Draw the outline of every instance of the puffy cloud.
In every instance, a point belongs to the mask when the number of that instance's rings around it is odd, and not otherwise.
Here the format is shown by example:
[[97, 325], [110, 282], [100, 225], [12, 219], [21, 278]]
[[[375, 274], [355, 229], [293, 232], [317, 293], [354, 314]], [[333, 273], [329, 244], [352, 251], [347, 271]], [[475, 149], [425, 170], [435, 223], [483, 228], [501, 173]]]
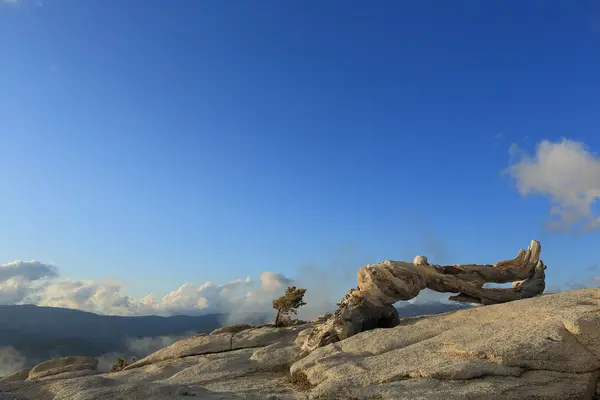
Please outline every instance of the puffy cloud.
[[38, 280], [44, 278], [51, 278], [59, 276], [56, 268], [47, 264], [43, 264], [38, 261], [14, 261], [6, 264], [0, 264], [0, 281], [5, 281], [12, 278], [20, 277], [30, 281]]
[[274, 289], [279, 290], [282, 285], [290, 285], [294, 282], [290, 279], [285, 278], [282, 274], [271, 272], [263, 272], [260, 276], [260, 281], [261, 287], [267, 290]]
[[103, 282], [87, 281], [75, 281], [68, 279], [62, 280], [50, 281], [43, 285], [31, 288], [27, 297], [22, 302], [44, 306], [59, 307], [77, 309], [103, 314], [126, 315], [135, 315], [142, 311], [139, 300], [130, 297], [124, 294], [124, 289], [123, 285], [117, 282], [107, 281]]
[[11, 304], [17, 304], [24, 301], [27, 297], [36, 292], [44, 283], [48, 279], [56, 278], [59, 275], [57, 269], [53, 266], [41, 263], [38, 261], [15, 261], [5, 264], [0, 264], [0, 305]]
[[5, 281], [0, 281], [0, 305], [5, 305], [18, 304], [22, 302], [27, 296], [31, 290], [31, 286], [30, 282], [22, 279], [11, 278]]
[[58, 279], [58, 270], [54, 267], [35, 261], [15, 261], [0, 266], [0, 304], [30, 304], [77, 309], [101, 314], [118, 315], [161, 315], [165, 316], [181, 314], [191, 315], [209, 313], [223, 313], [230, 314], [230, 319], [240, 321], [246, 318], [248, 313], [264, 314], [272, 311], [271, 302], [275, 297], [283, 294], [284, 290], [293, 281], [273, 272], [262, 272], [257, 280], [253, 280], [249, 277], [232, 281], [219, 286], [211, 282], [207, 282], [202, 285], [184, 284], [177, 289], [160, 298], [150, 295], [140, 298], [126, 295], [124, 284], [113, 280], [99, 281], [79, 281], [67, 279]]
[[[237, 293], [243, 293], [243, 297], [234, 299], [235, 306], [231, 308], [228, 314], [227, 324], [232, 324], [245, 322], [251, 315], [266, 315], [273, 312], [272, 304], [272, 300], [284, 294], [285, 287], [295, 284], [293, 280], [289, 279], [278, 273], [270, 272], [262, 272], [259, 277], [259, 281], [253, 289], [248, 291]], [[252, 282], [248, 280], [244, 282], [247, 285]], [[227, 287], [226, 293], [230, 292]]]
[[515, 144], [511, 146], [510, 153], [513, 160], [512, 164], [506, 171], [516, 179], [517, 188], [523, 196], [537, 194], [549, 196], [552, 203], [549, 215], [555, 218], [549, 223], [550, 228], [565, 229], [592, 230], [600, 227], [600, 217], [593, 210], [594, 203], [600, 196], [600, 157], [589, 151], [583, 143], [563, 139], [555, 143], [545, 140], [539, 143], [534, 155], [529, 155]]

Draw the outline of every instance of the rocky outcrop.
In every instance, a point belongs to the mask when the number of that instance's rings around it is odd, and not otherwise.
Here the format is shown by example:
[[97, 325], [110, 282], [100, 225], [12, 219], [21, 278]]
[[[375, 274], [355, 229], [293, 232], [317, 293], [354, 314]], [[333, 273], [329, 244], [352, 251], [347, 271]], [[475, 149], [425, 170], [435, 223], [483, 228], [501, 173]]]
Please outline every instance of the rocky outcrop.
[[57, 375], [23, 381], [0, 382], [0, 399], [39, 400], [90, 400], [123, 399], [133, 400], [200, 399], [373, 399], [404, 400], [447, 399], [504, 400], [539, 399], [544, 400], [593, 399], [597, 392], [600, 367], [600, 289], [585, 289], [576, 291], [547, 295], [501, 304], [470, 308], [444, 314], [401, 319], [396, 327], [365, 331], [315, 350], [303, 358], [300, 349], [306, 337], [320, 326], [310, 324], [285, 328], [261, 327], [230, 333], [197, 336], [180, 341], [147, 357], [123, 371], [79, 377], [66, 374], [64, 380]]
[[54, 375], [69, 373], [76, 371], [96, 371], [98, 364], [98, 359], [92, 357], [76, 356], [71, 356], [52, 360], [44, 362], [35, 366], [29, 373], [28, 380], [39, 379]]
[[242, 349], [248, 349], [264, 347], [276, 343], [288, 345], [292, 344], [300, 331], [313, 327], [307, 324], [303, 325], [284, 328], [267, 327], [246, 329], [238, 332], [230, 333], [213, 333], [209, 335], [203, 334], [179, 341], [127, 366], [124, 370], [129, 370], [156, 363], [162, 361], [178, 359], [186, 357], [227, 352]]
[[396, 328], [368, 331], [319, 349], [292, 365], [290, 372], [293, 380], [310, 389], [310, 398], [410, 398], [433, 399], [443, 390], [446, 398], [467, 398], [512, 399], [530, 398], [557, 399], [590, 399], [598, 381], [600, 340], [600, 290], [595, 289], [545, 296], [503, 304], [463, 310], [438, 316], [405, 319]]

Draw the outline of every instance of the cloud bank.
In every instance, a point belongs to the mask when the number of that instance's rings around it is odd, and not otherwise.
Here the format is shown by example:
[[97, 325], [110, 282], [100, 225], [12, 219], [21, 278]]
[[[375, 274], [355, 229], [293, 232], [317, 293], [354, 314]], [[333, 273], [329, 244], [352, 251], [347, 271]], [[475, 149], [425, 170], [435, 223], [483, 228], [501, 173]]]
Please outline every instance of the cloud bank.
[[231, 321], [243, 319], [250, 313], [263, 313], [272, 312], [271, 302], [274, 298], [283, 294], [286, 287], [294, 282], [280, 274], [272, 272], [262, 272], [257, 281], [250, 278], [235, 280], [218, 286], [212, 282], [207, 282], [202, 285], [185, 284], [161, 298], [149, 295], [141, 298], [126, 295], [124, 284], [109, 280], [101, 282], [91, 281], [78, 281], [67, 279], [59, 279], [58, 270], [53, 266], [34, 261], [15, 261], [5, 264], [0, 264], [0, 305], [26, 304], [77, 309], [101, 314], [129, 316], [142, 315], [157, 315], [166, 316], [182, 314], [195, 315], [210, 313], [227, 313]]
[[515, 144], [511, 145], [510, 152], [513, 161], [506, 171], [516, 180], [517, 188], [523, 196], [538, 194], [550, 197], [551, 203], [549, 227], [555, 229], [585, 231], [598, 229], [600, 225], [600, 216], [594, 210], [594, 204], [600, 196], [600, 157], [589, 151], [584, 143], [563, 139], [559, 142], [552, 142], [545, 140], [539, 143], [533, 155], [529, 155]]
[[[274, 272], [262, 272], [256, 280], [248, 277], [231, 281], [221, 285], [209, 281], [201, 285], [186, 283], [162, 297], [153, 296], [137, 297], [127, 295], [125, 285], [115, 280], [98, 281], [61, 279], [57, 268], [37, 261], [15, 261], [0, 265], [0, 305], [27, 304], [75, 309], [106, 315], [136, 316], [149, 315], [169, 316], [176, 315], [195, 315], [218, 313], [227, 315], [224, 324], [252, 323], [264, 317], [270, 318], [274, 315], [272, 300], [282, 295], [287, 286], [294, 285], [308, 289], [305, 298], [307, 304], [299, 309], [298, 319], [310, 320], [321, 314], [336, 311], [336, 304], [348, 289], [356, 286], [356, 273], [359, 266], [367, 263], [373, 258], [353, 246], [345, 246], [334, 250], [335, 257], [323, 266], [308, 262], [297, 270], [295, 280]], [[448, 301], [448, 295], [426, 290], [410, 302], [416, 304]], [[438, 243], [433, 247], [443, 246]]]
[[22, 278], [29, 281], [33, 281], [45, 278], [53, 278], [58, 276], [58, 272], [56, 268], [52, 266], [40, 263], [39, 261], [14, 261], [9, 263], [0, 265], [0, 281], [5, 281], [12, 278]]

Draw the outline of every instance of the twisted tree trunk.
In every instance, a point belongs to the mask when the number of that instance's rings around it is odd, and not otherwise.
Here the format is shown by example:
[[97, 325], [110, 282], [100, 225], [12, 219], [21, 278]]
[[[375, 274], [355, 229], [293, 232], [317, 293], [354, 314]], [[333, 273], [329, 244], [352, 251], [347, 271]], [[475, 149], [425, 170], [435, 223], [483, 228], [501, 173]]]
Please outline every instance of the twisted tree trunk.
[[[527, 250], [520, 250], [516, 258], [499, 262], [493, 265], [479, 265], [473, 264], [446, 266], [430, 265], [425, 257], [417, 256], [413, 263], [394, 261], [389, 261], [363, 266], [357, 274], [359, 288], [350, 290], [338, 305], [338, 309], [327, 322], [314, 330], [307, 338], [302, 348], [306, 354], [319, 347], [344, 339], [362, 331], [379, 327], [388, 327], [397, 324], [399, 317], [393, 304], [401, 300], [409, 300], [417, 296], [421, 290], [428, 288], [439, 292], [458, 293], [451, 300], [465, 302], [478, 303], [486, 305], [506, 302], [535, 296], [543, 293], [545, 286], [545, 272], [546, 267], [540, 259], [541, 246], [538, 241], [533, 240]], [[508, 283], [513, 282], [513, 288], [483, 288], [485, 283]]]
[[280, 325], [281, 311], [280, 307], [278, 310], [277, 308], [277, 315], [276, 313], [275, 323], [274, 323], [276, 327], [279, 327]]

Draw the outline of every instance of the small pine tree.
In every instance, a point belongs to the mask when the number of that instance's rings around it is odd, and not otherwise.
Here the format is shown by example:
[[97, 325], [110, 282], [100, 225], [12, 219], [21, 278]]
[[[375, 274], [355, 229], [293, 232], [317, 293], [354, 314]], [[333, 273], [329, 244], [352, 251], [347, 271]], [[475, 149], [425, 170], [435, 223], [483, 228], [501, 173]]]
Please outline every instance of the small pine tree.
[[290, 317], [290, 315], [296, 315], [298, 308], [306, 304], [303, 299], [306, 289], [300, 289], [293, 286], [286, 288], [285, 295], [273, 300], [273, 308], [277, 310], [277, 314], [275, 320], [275, 326], [281, 326], [284, 317]]
[[114, 362], [110, 372], [118, 372], [123, 370], [128, 364], [126, 360], [122, 357], [117, 357]]

